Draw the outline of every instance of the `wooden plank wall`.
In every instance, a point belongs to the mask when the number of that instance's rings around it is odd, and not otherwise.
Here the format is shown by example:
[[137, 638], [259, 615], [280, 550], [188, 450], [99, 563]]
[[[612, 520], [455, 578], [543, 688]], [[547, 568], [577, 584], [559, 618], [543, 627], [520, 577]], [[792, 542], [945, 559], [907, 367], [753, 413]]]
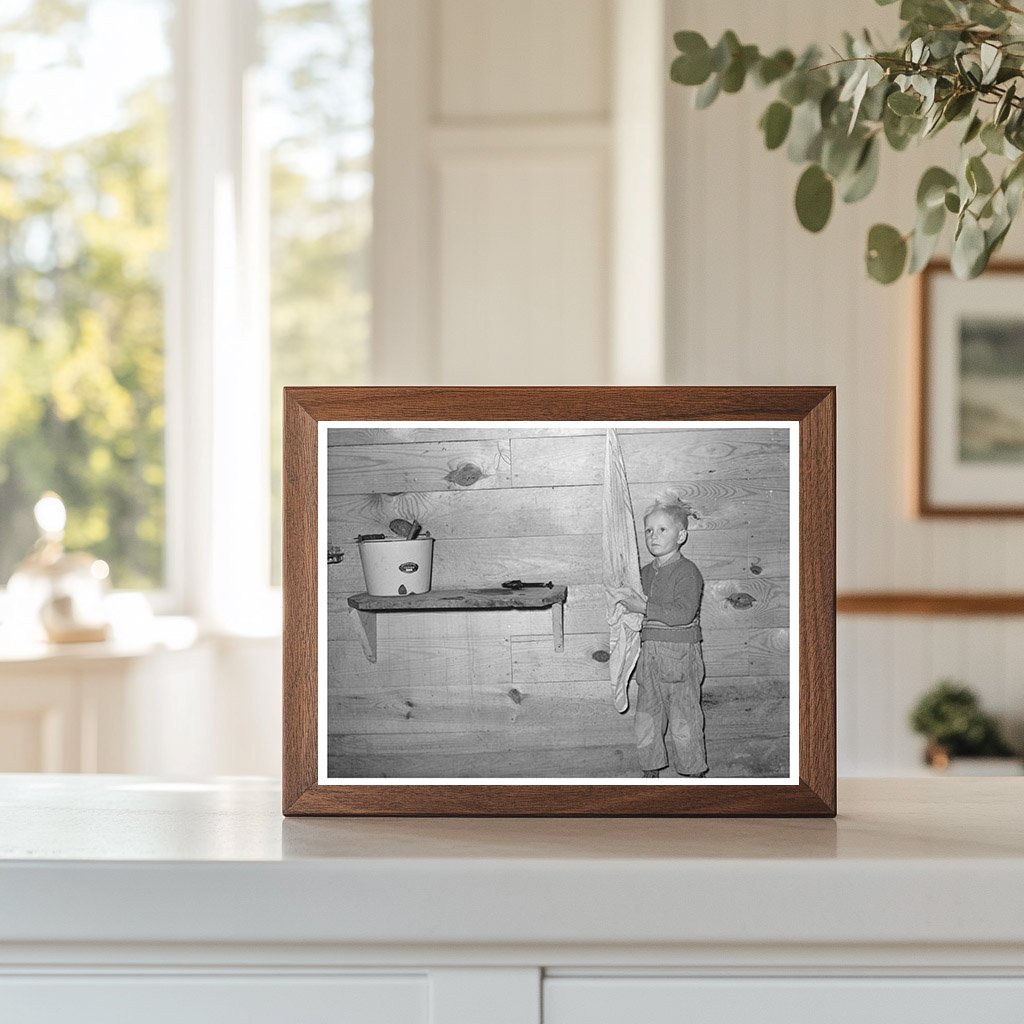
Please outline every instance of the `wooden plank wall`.
[[[344, 777], [609, 777], [638, 775], [631, 710], [622, 716], [612, 708], [601, 557], [601, 509], [605, 431], [598, 429], [430, 429], [418, 430], [336, 430], [329, 432], [328, 543], [344, 556], [329, 568], [329, 774]], [[649, 559], [642, 541], [642, 512], [664, 487], [674, 487], [700, 512], [685, 550], [707, 579], [702, 611], [707, 669], [704, 697], [710, 775], [776, 777], [788, 772], [788, 651], [789, 647], [788, 434], [784, 430], [745, 428], [741, 430], [620, 431], [644, 563]], [[434, 587], [494, 586], [511, 577], [567, 584], [564, 652], [553, 651], [549, 611], [387, 613], [378, 616], [378, 661], [366, 661], [347, 611], [347, 597], [365, 588], [354, 536], [384, 530], [392, 518], [419, 519], [435, 538]]]

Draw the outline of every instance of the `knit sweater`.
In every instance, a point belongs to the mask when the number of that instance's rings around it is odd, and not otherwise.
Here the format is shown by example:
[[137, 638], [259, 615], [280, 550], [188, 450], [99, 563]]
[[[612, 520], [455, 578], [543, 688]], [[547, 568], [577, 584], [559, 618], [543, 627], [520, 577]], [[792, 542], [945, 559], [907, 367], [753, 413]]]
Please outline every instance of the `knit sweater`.
[[687, 558], [681, 557], [659, 567], [652, 561], [641, 569], [641, 584], [648, 601], [645, 619], [640, 640], [659, 640], [677, 643], [696, 643], [702, 640], [699, 616], [704, 580], [697, 566]]

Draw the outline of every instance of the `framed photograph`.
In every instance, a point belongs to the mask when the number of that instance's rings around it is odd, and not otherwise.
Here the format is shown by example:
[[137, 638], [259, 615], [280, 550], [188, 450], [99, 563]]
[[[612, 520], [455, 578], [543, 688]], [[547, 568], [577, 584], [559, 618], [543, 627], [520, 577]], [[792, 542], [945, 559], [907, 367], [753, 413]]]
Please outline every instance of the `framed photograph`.
[[1024, 282], [1024, 263], [991, 264], [982, 277], [968, 281], [957, 280], [947, 263], [933, 263], [921, 274], [919, 300], [918, 436], [917, 441], [916, 510], [920, 516], [1024, 516], [1024, 304], [1020, 301]]
[[833, 388], [663, 388], [288, 388], [284, 400], [284, 813], [291, 815], [665, 816], [692, 815], [834, 816], [835, 812], [835, 396]]

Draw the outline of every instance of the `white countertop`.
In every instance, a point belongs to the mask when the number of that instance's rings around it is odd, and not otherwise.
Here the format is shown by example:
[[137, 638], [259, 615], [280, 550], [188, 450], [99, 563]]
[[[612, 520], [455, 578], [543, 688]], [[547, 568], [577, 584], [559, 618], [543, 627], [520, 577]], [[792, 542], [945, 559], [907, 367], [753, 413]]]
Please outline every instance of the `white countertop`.
[[0, 943], [178, 941], [395, 944], [531, 944], [834, 943], [1024, 944], [1024, 780], [965, 778], [840, 781], [837, 820], [787, 819], [283, 819], [277, 783], [242, 778], [181, 783], [125, 776], [0, 776]]

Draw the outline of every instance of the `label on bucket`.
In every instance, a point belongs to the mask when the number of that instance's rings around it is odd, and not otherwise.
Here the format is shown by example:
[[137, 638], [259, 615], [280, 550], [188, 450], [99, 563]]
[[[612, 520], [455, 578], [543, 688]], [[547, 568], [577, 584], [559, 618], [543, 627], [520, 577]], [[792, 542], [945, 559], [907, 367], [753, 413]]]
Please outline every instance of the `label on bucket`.
[[416, 572], [419, 568], [418, 563], [409, 561], [403, 563], [398, 567], [401, 572], [409, 574]]

